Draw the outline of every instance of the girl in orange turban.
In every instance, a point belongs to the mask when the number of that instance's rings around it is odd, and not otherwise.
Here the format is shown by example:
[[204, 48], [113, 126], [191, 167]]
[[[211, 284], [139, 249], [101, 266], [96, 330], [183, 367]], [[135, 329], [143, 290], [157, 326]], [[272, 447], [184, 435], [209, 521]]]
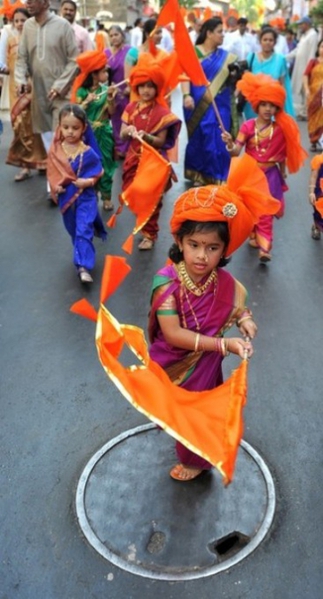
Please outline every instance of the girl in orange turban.
[[[167, 373], [173, 382], [190, 391], [195, 392], [210, 390], [222, 384], [222, 359], [231, 352], [242, 357], [253, 355], [251, 342], [240, 337], [223, 337], [224, 333], [236, 322], [241, 335], [254, 338], [257, 328], [246, 305], [246, 290], [234, 277], [222, 268], [226, 262], [225, 258], [234, 252], [247, 238], [262, 213], [275, 213], [279, 208], [279, 203], [270, 196], [265, 176], [251, 157], [246, 155], [242, 158], [233, 160], [226, 185], [192, 188], [180, 196], [176, 202], [170, 224], [175, 241], [169, 253], [172, 263], [160, 270], [154, 278], [149, 330], [151, 344], [150, 355]], [[176, 447], [179, 462], [170, 472], [171, 477], [183, 481], [191, 480], [203, 471], [211, 468], [211, 464], [178, 441]]]
[[111, 199], [113, 176], [116, 167], [116, 163], [114, 159], [114, 144], [112, 126], [110, 121], [110, 117], [114, 109], [114, 99], [115, 91], [112, 87], [108, 88], [107, 83], [108, 78], [107, 71], [107, 58], [105, 54], [102, 50], [92, 50], [80, 54], [76, 59], [80, 72], [73, 84], [71, 98], [85, 110], [88, 119], [91, 125], [102, 155], [104, 173], [97, 185], [103, 204], [103, 209], [108, 211], [113, 209], [113, 204]]
[[[141, 153], [141, 138], [165, 157], [170, 149], [174, 146], [180, 130], [181, 122], [169, 109], [164, 97], [165, 91], [165, 81], [162, 67], [150, 54], [141, 54], [137, 64], [133, 69], [130, 76], [130, 86], [134, 100], [127, 105], [122, 116], [121, 138], [130, 140], [130, 142], [123, 167], [123, 176], [122, 191], [126, 190], [135, 177]], [[151, 250], [158, 235], [158, 219], [162, 204], [162, 198], [151, 217], [141, 230], [143, 237], [138, 247], [141, 250]], [[164, 191], [168, 190], [171, 186], [171, 176]]]
[[[234, 143], [230, 134], [226, 132], [222, 134], [222, 138], [226, 143], [227, 150], [231, 156], [238, 156], [244, 145], [246, 153], [253, 157], [265, 174], [268, 182], [271, 195], [279, 200], [282, 207], [276, 217], [282, 217], [284, 212], [284, 193], [288, 188], [285, 181], [287, 175], [286, 167], [291, 174], [299, 170], [308, 155], [301, 146], [299, 129], [294, 119], [283, 111], [286, 93], [281, 84], [269, 76], [260, 74], [254, 75], [248, 72], [244, 74], [236, 86], [250, 103], [257, 116], [244, 122], [241, 127]], [[252, 247], [259, 248], [259, 260], [264, 263], [271, 260], [271, 251], [273, 239], [273, 216], [269, 214], [263, 216], [255, 226], [249, 242]]]

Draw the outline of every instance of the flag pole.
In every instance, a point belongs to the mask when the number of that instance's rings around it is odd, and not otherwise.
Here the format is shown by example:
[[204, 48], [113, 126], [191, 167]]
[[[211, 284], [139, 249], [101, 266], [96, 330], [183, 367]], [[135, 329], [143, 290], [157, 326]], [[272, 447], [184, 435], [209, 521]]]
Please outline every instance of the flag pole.
[[[108, 87], [110, 88], [117, 88], [124, 84], [128, 83], [129, 81], [129, 79], [125, 79], [121, 81], [120, 82], [115, 84], [113, 83]], [[107, 90], [105, 90], [96, 95], [97, 98], [105, 94]]]
[[212, 93], [210, 89], [210, 85], [208, 86], [207, 87], [207, 93], [208, 93], [213, 107], [222, 133], [225, 133], [225, 128], [222, 119], [215, 101], [213, 97]]

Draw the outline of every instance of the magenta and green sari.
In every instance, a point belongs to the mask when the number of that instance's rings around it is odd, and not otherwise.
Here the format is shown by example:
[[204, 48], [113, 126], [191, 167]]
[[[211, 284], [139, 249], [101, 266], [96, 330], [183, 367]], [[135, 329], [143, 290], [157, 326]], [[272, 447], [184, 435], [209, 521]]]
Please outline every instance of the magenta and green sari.
[[[222, 368], [223, 357], [219, 352], [201, 351], [195, 352], [171, 346], [165, 341], [158, 322], [157, 314], [178, 314], [182, 326], [188, 329], [208, 336], [221, 337], [234, 323], [245, 308], [246, 290], [233, 276], [221, 268], [217, 269], [217, 279], [210, 284], [200, 297], [196, 295], [183, 286], [179, 278], [175, 265], [169, 265], [159, 271], [153, 280], [152, 303], [149, 323], [150, 351], [150, 357], [155, 361], [165, 370], [172, 382], [190, 391], [200, 391], [209, 390], [221, 385], [223, 381]], [[176, 441], [176, 449], [179, 460], [185, 465], [203, 469], [211, 469], [211, 464], [191, 451], [180, 443]], [[176, 310], [165, 312], [162, 308], [170, 295], [175, 300]]]
[[[275, 218], [281, 218], [284, 214], [285, 204], [284, 193], [288, 188], [282, 175], [279, 165], [284, 163], [286, 159], [286, 142], [281, 128], [274, 121], [264, 127], [256, 134], [256, 119], [252, 118], [242, 124], [237, 137], [235, 143], [241, 147], [245, 146], [245, 151], [256, 160], [258, 165], [264, 173], [267, 179], [269, 188], [271, 195], [281, 203], [281, 207]], [[263, 252], [270, 252], [273, 240], [273, 215], [263, 215], [253, 230], [252, 238], [255, 239], [258, 246]]]

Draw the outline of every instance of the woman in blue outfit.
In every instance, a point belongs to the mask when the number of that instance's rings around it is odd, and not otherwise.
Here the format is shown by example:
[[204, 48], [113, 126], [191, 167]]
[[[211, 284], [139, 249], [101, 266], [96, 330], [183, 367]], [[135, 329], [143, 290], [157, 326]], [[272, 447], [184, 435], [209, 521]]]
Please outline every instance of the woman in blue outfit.
[[[256, 53], [250, 53], [247, 57], [247, 61], [251, 72], [255, 74], [260, 73], [268, 75], [277, 80], [282, 84], [286, 92], [286, 99], [284, 107], [284, 111], [291, 116], [295, 116], [293, 105], [292, 96], [291, 84], [288, 66], [285, 56], [274, 51], [274, 49], [277, 39], [277, 33], [273, 28], [268, 26], [263, 28], [259, 35], [260, 47], [260, 51]], [[243, 110], [246, 120], [248, 120], [257, 116], [252, 109], [250, 104], [247, 102]]]
[[[236, 61], [236, 56], [219, 47], [223, 44], [223, 24], [220, 18], [216, 17], [207, 20], [203, 24], [195, 45], [197, 54], [206, 77], [210, 83], [210, 87], [198, 86], [188, 82], [182, 83], [184, 115], [187, 127], [188, 141], [185, 157], [185, 177], [196, 185], [219, 184], [226, 182], [230, 163], [230, 157], [221, 138], [221, 129], [211, 100], [214, 98], [225, 129], [228, 128], [234, 138], [238, 131], [238, 116], [228, 66]], [[211, 98], [209, 93], [208, 88], [211, 92]]]

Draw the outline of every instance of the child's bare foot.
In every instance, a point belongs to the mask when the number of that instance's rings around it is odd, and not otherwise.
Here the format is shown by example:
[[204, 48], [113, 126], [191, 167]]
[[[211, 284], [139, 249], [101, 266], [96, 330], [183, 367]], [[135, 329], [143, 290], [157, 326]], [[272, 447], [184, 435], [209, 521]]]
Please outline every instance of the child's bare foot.
[[170, 472], [170, 475], [173, 479], [181, 481], [189, 481], [194, 479], [202, 473], [203, 471], [202, 469], [186, 466], [182, 464], [178, 464], [174, 466]]

